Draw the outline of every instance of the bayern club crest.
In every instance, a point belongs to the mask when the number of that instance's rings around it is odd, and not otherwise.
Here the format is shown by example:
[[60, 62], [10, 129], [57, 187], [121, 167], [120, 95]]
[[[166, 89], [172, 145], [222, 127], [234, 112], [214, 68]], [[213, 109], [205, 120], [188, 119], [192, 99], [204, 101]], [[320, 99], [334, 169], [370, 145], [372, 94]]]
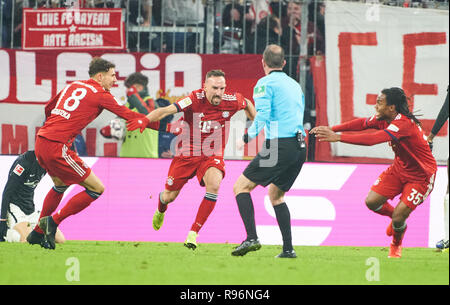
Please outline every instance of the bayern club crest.
[[167, 183], [169, 186], [173, 185], [174, 181], [174, 178], [170, 176], [167, 178]]
[[222, 114], [223, 118], [228, 118], [229, 116], [229, 112], [228, 111], [224, 111]]

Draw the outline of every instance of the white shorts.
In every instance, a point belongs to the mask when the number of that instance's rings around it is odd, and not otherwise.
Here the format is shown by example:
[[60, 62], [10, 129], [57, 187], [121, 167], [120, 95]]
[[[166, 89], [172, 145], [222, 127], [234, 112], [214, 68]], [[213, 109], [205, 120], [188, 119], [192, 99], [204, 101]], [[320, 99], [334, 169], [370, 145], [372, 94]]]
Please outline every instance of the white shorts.
[[12, 203], [10, 203], [10, 208], [8, 213], [7, 214], [7, 224], [10, 229], [13, 229], [16, 224], [23, 222], [27, 222], [32, 226], [34, 227], [37, 223], [39, 219], [40, 213], [40, 211], [35, 211], [29, 215], [27, 215], [16, 205]]

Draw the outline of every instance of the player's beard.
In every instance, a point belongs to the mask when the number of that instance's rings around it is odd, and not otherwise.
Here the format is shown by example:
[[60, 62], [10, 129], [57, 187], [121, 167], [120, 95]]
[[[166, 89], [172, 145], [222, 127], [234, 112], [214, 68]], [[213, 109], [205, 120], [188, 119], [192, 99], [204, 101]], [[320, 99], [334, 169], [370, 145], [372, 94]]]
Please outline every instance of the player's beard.
[[214, 95], [211, 99], [211, 104], [215, 106], [216, 106], [220, 105], [221, 101], [222, 100], [220, 96], [216, 95]]

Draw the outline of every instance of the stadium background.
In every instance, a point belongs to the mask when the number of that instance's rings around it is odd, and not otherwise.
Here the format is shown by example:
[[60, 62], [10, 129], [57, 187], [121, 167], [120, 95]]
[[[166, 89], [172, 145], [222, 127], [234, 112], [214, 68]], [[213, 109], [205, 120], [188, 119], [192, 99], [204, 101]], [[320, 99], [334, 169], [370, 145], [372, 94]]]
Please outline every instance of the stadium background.
[[[243, 34], [251, 31], [252, 23], [243, 22], [241, 27], [225, 23], [222, 14], [227, 5], [239, 5], [229, 1], [204, 1], [202, 18], [191, 24], [184, 20], [174, 26], [167, 23], [162, 15], [146, 27], [142, 8], [148, 1], [125, 1], [128, 6], [122, 10], [123, 50], [106, 49], [102, 46], [85, 48], [27, 47], [23, 33], [15, 35], [22, 7], [31, 6], [34, 12], [42, 9], [41, 5], [51, 6], [54, 1], [9, 1], [15, 5], [1, 5], [1, 23], [3, 36], [10, 31], [12, 39], [2, 41], [0, 52], [0, 186], [2, 190], [9, 168], [16, 155], [33, 148], [36, 131], [44, 120], [44, 104], [71, 80], [87, 78], [87, 66], [92, 56], [102, 56], [116, 63], [119, 81], [113, 93], [121, 103], [125, 101], [124, 78], [132, 72], [140, 71], [149, 76], [150, 95], [157, 96], [159, 90], [163, 90], [170, 102], [201, 86], [205, 72], [216, 67], [226, 71], [228, 88], [250, 97], [255, 83], [263, 74], [260, 64], [261, 56], [250, 47], [266, 41]], [[319, 125], [332, 125], [356, 117], [366, 117], [373, 114], [374, 97], [385, 86], [402, 86], [414, 99], [414, 110], [420, 113], [427, 135], [444, 100], [448, 83], [448, 1], [325, 1], [324, 36], [325, 46], [320, 48], [318, 26], [309, 27], [308, 21], [317, 24], [321, 3], [308, 0], [302, 7], [300, 47], [296, 54], [291, 47], [287, 51], [289, 63], [286, 72], [301, 82], [307, 98], [306, 129]], [[308, 162], [287, 200], [293, 215], [293, 236], [295, 245], [328, 245], [383, 246], [389, 241], [381, 236], [385, 221], [373, 216], [364, 205], [365, 194], [378, 175], [391, 162], [393, 155], [387, 144], [365, 147], [342, 144], [319, 144], [309, 139]], [[115, 116], [105, 112], [83, 131], [87, 152], [86, 160], [106, 185], [106, 193], [83, 213], [62, 224], [67, 239], [93, 240], [182, 241], [198, 204], [197, 194], [203, 191], [192, 180], [172, 207], [165, 227], [156, 235], [150, 224], [157, 194], [162, 189], [170, 160], [158, 159], [116, 159], [122, 143], [101, 137], [99, 130]], [[248, 161], [257, 151], [259, 143], [250, 143], [243, 152], [236, 151], [233, 144], [245, 131], [244, 114], [240, 113], [233, 118], [226, 152], [227, 174], [220, 191], [217, 208], [200, 235], [198, 242], [237, 242], [243, 231], [232, 193], [232, 184]], [[410, 233], [405, 240], [405, 246], [432, 247], [443, 235], [442, 202], [447, 182], [444, 164], [448, 156], [448, 122], [435, 139], [433, 152], [440, 165], [433, 193], [410, 219]], [[281, 244], [274, 216], [266, 200], [263, 189], [259, 188], [255, 194], [257, 224], [266, 244]], [[283, 20], [287, 3], [280, 1], [241, 1], [251, 14], [254, 9], [254, 24], [269, 10]], [[47, 176], [38, 187], [35, 198], [38, 209], [51, 183]], [[178, 37], [168, 35], [176, 31], [181, 34], [182, 42], [177, 45]], [[267, 23], [266, 40], [271, 32]], [[160, 1], [152, 1], [156, 10]], [[78, 190], [74, 186], [66, 196]]]

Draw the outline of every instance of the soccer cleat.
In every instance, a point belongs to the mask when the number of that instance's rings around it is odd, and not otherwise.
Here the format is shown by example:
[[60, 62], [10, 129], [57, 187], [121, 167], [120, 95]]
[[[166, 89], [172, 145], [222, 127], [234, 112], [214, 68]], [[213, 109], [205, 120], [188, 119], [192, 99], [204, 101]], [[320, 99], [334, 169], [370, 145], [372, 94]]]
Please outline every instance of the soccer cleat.
[[234, 251], [232, 251], [232, 255], [235, 256], [242, 256], [246, 254], [251, 251], [256, 251], [260, 249], [261, 248], [261, 244], [260, 244], [258, 239], [249, 239], [251, 240], [246, 240], [242, 242], [239, 246], [236, 247]]
[[153, 217], [152, 225], [155, 231], [159, 230], [162, 227], [164, 219], [165, 213], [162, 213], [158, 211], [160, 210], [156, 210]]
[[389, 251], [388, 258], [401, 258], [402, 253], [402, 249], [401, 245], [397, 245], [393, 243], [391, 243]]
[[442, 251], [446, 250], [447, 249], [448, 251], [449, 247], [449, 240], [445, 240], [443, 239], [439, 241], [436, 244], [436, 248], [441, 250]]
[[28, 243], [32, 245], [37, 244], [41, 244], [44, 240], [44, 234], [39, 233], [34, 230], [32, 230], [29, 234], [26, 239]]
[[283, 251], [279, 254], [274, 258], [297, 258], [295, 250], [292, 250], [288, 251]]
[[194, 231], [189, 231], [187, 238], [184, 244], [184, 246], [185, 246], [190, 249], [195, 250], [197, 246], [196, 239], [198, 237], [198, 233]]
[[55, 249], [55, 236], [57, 228], [56, 224], [51, 216], [47, 216], [40, 219], [38, 225], [44, 233], [44, 239], [42, 243], [41, 242], [41, 247], [48, 249]]

